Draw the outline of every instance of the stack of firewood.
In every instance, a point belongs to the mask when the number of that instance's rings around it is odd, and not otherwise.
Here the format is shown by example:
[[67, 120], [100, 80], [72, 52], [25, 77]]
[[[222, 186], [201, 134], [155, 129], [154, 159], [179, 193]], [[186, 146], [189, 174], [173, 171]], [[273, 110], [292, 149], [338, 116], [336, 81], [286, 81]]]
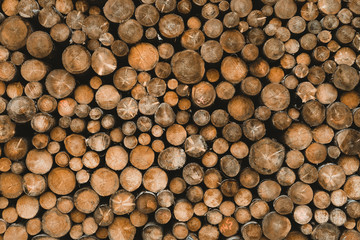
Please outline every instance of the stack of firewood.
[[0, 240], [108, 239], [113, 240], [170, 240], [175, 239], [200, 240], [234, 239], [255, 240], [306, 240], [360, 240], [360, 160], [360, 88], [359, 79], [360, 57], [360, 0], [76, 0], [2, 0], [0, 22]]

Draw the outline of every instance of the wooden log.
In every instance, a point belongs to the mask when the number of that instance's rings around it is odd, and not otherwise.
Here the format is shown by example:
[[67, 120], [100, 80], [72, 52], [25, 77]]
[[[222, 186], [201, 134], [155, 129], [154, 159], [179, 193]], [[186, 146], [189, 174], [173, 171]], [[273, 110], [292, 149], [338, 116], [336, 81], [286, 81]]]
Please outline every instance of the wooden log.
[[[76, 182], [75, 181], [75, 176], [73, 172], [67, 168], [53, 168], [55, 169], [51, 170], [48, 176], [48, 185], [51, 190], [55, 193], [60, 195], [64, 195], [68, 194], [74, 190]], [[63, 186], [57, 183], [61, 183], [66, 184]]]
[[97, 15], [93, 14], [94, 15], [90, 15], [84, 19], [82, 26], [82, 31], [91, 39], [99, 39], [101, 35], [102, 34], [108, 32], [109, 28], [109, 23], [105, 17], [101, 15]]
[[262, 219], [269, 213], [270, 209], [268, 204], [264, 201], [260, 199], [253, 199], [252, 203], [250, 205], [249, 209], [252, 217], [253, 217], [256, 219]]
[[174, 203], [174, 196], [172, 192], [166, 189], [161, 191], [157, 194], [157, 199], [159, 206], [167, 208], [173, 205]]
[[266, 215], [263, 221], [263, 224], [262, 229], [265, 236], [271, 239], [273, 239], [284, 238], [289, 232], [291, 228], [291, 224], [289, 220], [289, 219], [274, 212], [270, 212], [270, 213]]
[[240, 139], [242, 135], [242, 131], [240, 125], [237, 124], [233, 122], [231, 123], [226, 124], [222, 131], [222, 133], [225, 139], [230, 142], [236, 142]]
[[142, 227], [147, 223], [148, 219], [148, 215], [144, 214], [137, 210], [134, 210], [130, 215], [130, 220], [132, 224], [136, 227]]
[[99, 47], [94, 52], [91, 57], [91, 66], [94, 71], [100, 76], [102, 76], [110, 74], [116, 69], [117, 61], [115, 57], [112, 52], [108, 49], [107, 48]]
[[23, 190], [22, 189], [22, 185], [21, 180], [22, 182], [22, 177], [13, 173], [2, 173], [0, 176], [1, 182], [0, 189], [2, 193], [3, 196], [7, 198], [16, 198], [20, 196]]
[[337, 69], [334, 74], [333, 82], [336, 87], [343, 90], [348, 91], [352, 90], [357, 84], [359, 82], [359, 78], [357, 73], [353, 71], [356, 69], [344, 64], [337, 66]]
[[324, 145], [317, 143], [311, 143], [305, 151], [305, 155], [309, 162], [316, 164], [322, 163], [326, 159], [327, 155], [326, 147]]
[[157, 49], [152, 45], [148, 43], [139, 43], [139, 44], [131, 48], [128, 57], [130, 66], [137, 70], [144, 71], [148, 71], [154, 68], [159, 59], [159, 57]]
[[[17, 50], [25, 46], [27, 39], [31, 32], [30, 29], [30, 24], [23, 20], [18, 16], [13, 16], [4, 20], [1, 25], [0, 30], [0, 41], [2, 45], [3, 45], [10, 50]], [[17, 33], [21, 33], [20, 35]]]
[[343, 226], [346, 221], [346, 216], [345, 212], [338, 208], [334, 208], [330, 213], [330, 221], [336, 226]]
[[109, 196], [115, 193], [116, 191], [119, 187], [119, 179], [116, 173], [113, 171], [106, 168], [100, 168], [96, 170], [96, 171], [92, 173], [90, 182], [91, 186], [96, 192], [98, 194], [101, 196]]
[[204, 138], [200, 135], [190, 135], [185, 141], [185, 153], [192, 157], [197, 158], [201, 157], [206, 151], [207, 149], [207, 145]]
[[42, 194], [45, 190], [46, 189], [46, 185], [45, 178], [40, 175], [35, 174], [31, 173], [24, 174], [22, 186], [25, 193], [29, 196], [38, 196]]
[[270, 38], [272, 39], [267, 40], [264, 45], [263, 48], [264, 53], [266, 57], [272, 60], [276, 60], [280, 59], [283, 55], [285, 51], [285, 47], [283, 43], [279, 40], [274, 38]]
[[145, 188], [147, 190], [155, 193], [160, 191], [164, 189], [167, 185], [168, 179], [168, 177], [165, 171], [164, 171], [160, 168], [156, 167], [152, 167], [146, 171], [143, 177], [143, 185]]
[[332, 127], [337, 130], [349, 127], [352, 123], [353, 122], [353, 118], [349, 108], [344, 104], [340, 102], [335, 102], [329, 106], [326, 116], [327, 123]]
[[359, 177], [355, 175], [347, 179], [347, 181], [345, 183], [344, 188], [343, 188], [346, 193], [350, 199], [352, 199], [357, 200], [359, 197], [359, 193], [354, 188], [358, 183]]
[[279, 84], [271, 83], [264, 87], [261, 93], [261, 98], [265, 105], [271, 109], [272, 110], [277, 111], [285, 109], [289, 104], [289, 93], [287, 89], [283, 86]]
[[346, 206], [347, 214], [351, 217], [355, 217], [359, 215], [358, 208], [359, 207], [356, 201], [349, 201], [348, 205], [347, 203]]
[[245, 39], [243, 35], [243, 34], [236, 30], [229, 30], [222, 33], [220, 39], [220, 43], [224, 51], [228, 53], [236, 53], [240, 51], [243, 48], [245, 44]]
[[10, 168], [11, 169], [11, 173], [12, 172], [15, 174], [20, 174], [24, 173], [25, 169], [26, 169], [25, 165], [23, 161], [18, 161], [20, 162], [16, 162], [12, 164]]
[[119, 102], [121, 98], [121, 96], [116, 89], [116, 88], [111, 85], [102, 85], [97, 91], [95, 95], [95, 99], [98, 105], [102, 108], [107, 110], [114, 109], [117, 105]]
[[211, 168], [206, 171], [204, 177], [204, 184], [209, 188], [216, 188], [220, 186], [222, 179], [222, 177], [218, 170]]
[[226, 237], [230, 237], [234, 235], [238, 232], [239, 228], [239, 224], [238, 223], [234, 218], [230, 217], [226, 217], [220, 222], [219, 227], [220, 233]]
[[128, 218], [122, 217], [116, 217], [113, 222], [109, 227], [109, 239], [113, 240], [121, 238], [132, 239], [134, 239], [136, 233], [136, 229], [134, 225], [132, 224]]
[[[305, 125], [298, 123], [293, 123], [288, 129], [285, 134], [285, 141], [288, 146], [295, 150], [302, 150], [309, 146], [312, 140], [312, 135], [309, 128]], [[299, 139], [298, 136], [302, 136]]]
[[154, 160], [155, 155], [153, 151], [150, 147], [146, 146], [137, 146], [131, 151], [130, 156], [130, 161], [133, 166], [139, 169], [143, 170], [149, 168], [152, 164]]
[[[140, 193], [136, 200], [136, 207], [140, 212], [144, 214], [148, 214], [152, 213], [156, 211], [158, 205], [157, 203], [155, 194], [154, 194], [150, 192], [144, 192]], [[131, 208], [131, 205], [130, 206]], [[128, 207], [129, 209], [129, 206]]]
[[[231, 116], [235, 119], [239, 121], [243, 121], [249, 118], [253, 115], [254, 111], [254, 106], [252, 100], [246, 97], [242, 96], [236, 96], [230, 100], [228, 104], [228, 111]], [[241, 111], [238, 110], [241, 109]]]
[[56, 98], [63, 98], [67, 96], [72, 92], [75, 87], [75, 80], [73, 76], [71, 74], [64, 70], [60, 69], [56, 69], [56, 70], [51, 71], [46, 78], [45, 84], [46, 88], [50, 95]]
[[329, 213], [325, 210], [316, 210], [314, 214], [314, 217], [317, 222], [321, 224], [322, 223], [324, 223], [328, 221], [329, 219]]
[[280, 130], [284, 130], [288, 128], [291, 125], [292, 121], [292, 120], [286, 112], [280, 111], [281, 112], [276, 112], [272, 117], [272, 123], [274, 127]]
[[241, 83], [241, 89], [244, 93], [248, 95], [253, 96], [257, 95], [261, 91], [262, 85], [258, 78], [252, 77], [246, 77]]
[[311, 235], [313, 239], [321, 239], [324, 237], [334, 236], [337, 238], [340, 236], [340, 232], [338, 228], [334, 225], [330, 223], [322, 223], [324, 224], [319, 224], [313, 231]]
[[[253, 168], [258, 172], [262, 174], [267, 175], [271, 174], [279, 170], [283, 162], [285, 154], [284, 151], [284, 147], [280, 144], [272, 140], [266, 138], [257, 142], [251, 146], [250, 151], [249, 159], [250, 165]], [[276, 161], [273, 160], [276, 158]]]
[[279, 196], [281, 191], [281, 187], [277, 182], [270, 180], [266, 180], [259, 184], [257, 191], [260, 198], [265, 201], [271, 201], [275, 199]]
[[235, 158], [231, 155], [226, 155], [220, 159], [220, 166], [223, 173], [229, 177], [235, 177], [240, 171], [240, 164], [236, 158]]
[[132, 167], [128, 167], [124, 169], [120, 175], [120, 183], [122, 187], [126, 190], [130, 192], [134, 191], [139, 188], [142, 182], [142, 175], [140, 171], [135, 168]]
[[231, 201], [225, 201], [220, 205], [219, 209], [221, 213], [225, 216], [230, 216], [234, 214], [236, 206], [234, 205], [236, 204]]
[[18, 224], [11, 224], [6, 231], [3, 236], [3, 239], [7, 240], [8, 239], [18, 239], [23, 240], [28, 238], [28, 235], [26, 231], [25, 226]]
[[9, 83], [8, 87], [7, 85], [6, 94], [7, 94], [9, 98], [13, 99], [13, 98], [21, 96], [23, 94], [23, 90], [24, 88], [22, 84], [18, 82], [13, 82], [15, 83]]
[[[199, 218], [198, 217], [194, 217], [192, 218], [187, 222], [186, 226], [189, 231], [197, 232], [200, 228], [201, 228], [202, 224]], [[184, 228], [183, 229], [186, 231]]]
[[237, 13], [239, 16], [240, 17], [246, 17], [251, 11], [253, 7], [253, 5], [251, 1], [245, 0], [237, 0], [230, 3], [230, 7], [232, 11]]
[[34, 218], [38, 212], [39, 210], [39, 204], [38, 200], [34, 197], [32, 197], [24, 195], [17, 200], [16, 206], [16, 210], [18, 214], [21, 218], [28, 219]]
[[89, 172], [83, 169], [82, 169], [76, 173], [76, 181], [80, 184], [84, 184], [88, 182], [90, 178], [90, 174], [88, 173]]
[[1, 158], [0, 161], [0, 171], [2, 172], [6, 172], [10, 170], [12, 165], [11, 162], [11, 160], [7, 158]]
[[262, 236], [263, 235], [261, 227], [257, 222], [253, 221], [250, 221], [248, 222], [242, 226], [241, 231], [241, 233], [244, 238], [245, 239], [258, 238], [259, 240]]
[[85, 47], [84, 47], [80, 45], [71, 45], [65, 49], [62, 55], [62, 61], [64, 66], [67, 71], [73, 74], [79, 74], [83, 73], [89, 69], [90, 65], [90, 54]]
[[91, 235], [95, 233], [98, 228], [98, 226], [95, 222], [94, 218], [93, 217], [89, 217], [87, 218], [83, 221], [82, 226], [84, 234], [89, 235]]
[[[26, 96], [32, 99], [36, 99], [40, 97], [43, 93], [43, 88], [41, 84], [42, 83], [36, 82], [29, 82], [31, 83], [27, 83], [24, 89], [24, 92]], [[9, 87], [8, 89], [10, 89]]]
[[14, 223], [18, 218], [18, 214], [15, 207], [8, 207], [3, 210], [2, 216], [5, 221], [9, 223]]
[[109, 47], [107, 46], [111, 46], [114, 41], [115, 40], [113, 35], [112, 34], [107, 32], [108, 33], [105, 33], [101, 34], [99, 40], [103, 45]]
[[188, 0], [181, 0], [177, 5], [177, 10], [181, 13], [186, 14], [190, 13], [191, 9], [192, 9], [192, 5], [190, 1]]
[[129, 149], [133, 149], [138, 145], [138, 141], [136, 137], [134, 136], [126, 136], [124, 139], [124, 146]]
[[197, 50], [203, 45], [205, 41], [205, 37], [203, 32], [201, 30], [197, 29], [191, 29], [185, 31], [181, 38], [181, 43], [184, 48], [192, 50]]
[[141, 40], [141, 39], [143, 35], [143, 29], [140, 23], [137, 21], [133, 19], [132, 19], [125, 21], [126, 22], [120, 24], [118, 28], [118, 34], [121, 39], [122, 40], [127, 43], [129, 44], [133, 44]]
[[159, 24], [159, 30], [162, 35], [167, 38], [174, 38], [178, 36], [183, 33], [184, 29], [184, 24], [183, 20], [179, 15], [173, 14], [168, 14], [160, 18]]
[[240, 174], [240, 182], [244, 187], [249, 188], [253, 188], [258, 185], [259, 181], [260, 181], [260, 177], [258, 173], [254, 170], [251, 168], [245, 168]]
[[[246, 76], [248, 70], [246, 65], [243, 60], [237, 57], [229, 56], [224, 58], [221, 64], [221, 72], [225, 79], [234, 84], [240, 83]], [[237, 69], [241, 71], [237, 71], [234, 69]]]
[[16, 51], [12, 53], [11, 58], [11, 62], [17, 66], [23, 65], [22, 64], [25, 60], [25, 56], [22, 52]]
[[[201, 127], [207, 125], [210, 121], [210, 113], [207, 111], [203, 109], [196, 111], [193, 116], [193, 119], [196, 125], [201, 126]], [[181, 144], [176, 144], [179, 145]]]
[[72, 43], [80, 44], [84, 44], [86, 39], [86, 34], [82, 31], [80, 30], [76, 30], [72, 33], [70, 41]]
[[183, 169], [183, 177], [186, 183], [187, 183], [190, 185], [196, 185], [202, 182], [204, 177], [204, 173], [203, 169], [199, 164], [195, 163], [188, 163]]
[[299, 182], [296, 182], [290, 187], [288, 191], [288, 195], [292, 200], [295, 204], [307, 204], [312, 201], [313, 195], [313, 191], [309, 185], [298, 181]]
[[41, 222], [40, 218], [35, 218], [28, 220], [28, 223], [27, 221], [25, 228], [26, 226], [26, 230], [28, 234], [33, 236], [41, 232]]
[[136, 8], [135, 13], [135, 17], [138, 22], [143, 26], [150, 27], [155, 25], [159, 20], [160, 16], [158, 11], [153, 5], [145, 3], [146, 4], [142, 4]]
[[155, 239], [162, 239], [163, 237], [163, 228], [158, 225], [154, 223], [149, 223], [143, 228], [142, 235], [142, 239], [146, 240]]
[[20, 123], [24, 123], [29, 121], [34, 117], [35, 113], [35, 105], [33, 101], [29, 98], [25, 96], [20, 96], [12, 99], [11, 99], [7, 105], [7, 110], [10, 118], [15, 122]]
[[223, 25], [221, 21], [217, 19], [211, 19], [207, 21], [206, 21], [203, 27], [203, 30], [206, 36], [207, 36], [210, 38], [216, 38], [220, 36], [223, 31]]
[[318, 172], [316, 168], [312, 165], [308, 164], [303, 164], [299, 169], [298, 173], [301, 181], [308, 184], [311, 184], [317, 181], [318, 179]]
[[5, 156], [14, 161], [17, 161], [23, 158], [27, 154], [28, 150], [28, 143], [26, 139], [24, 138], [15, 137], [10, 140], [4, 145], [4, 149], [3, 149]]
[[69, 216], [60, 212], [60, 211], [55, 208], [51, 208], [53, 209], [49, 210], [43, 215], [42, 220], [42, 228], [45, 233], [53, 237], [61, 237], [63, 236], [70, 231], [71, 224]]
[[186, 183], [185, 180], [179, 177], [176, 177], [171, 180], [169, 185], [170, 191], [174, 193], [175, 194], [180, 194], [185, 191], [186, 187]]
[[245, 207], [249, 205], [250, 204], [252, 199], [252, 195], [250, 191], [248, 189], [242, 188], [241, 188], [234, 197], [234, 200], [237, 205], [241, 207]]
[[337, 29], [336, 34], [335, 34], [337, 39], [342, 43], [347, 44], [345, 43], [349, 43], [354, 39], [355, 35], [355, 29], [352, 28], [354, 27], [347, 25], [343, 26], [342, 26]]
[[60, 212], [65, 213], [65, 214], [69, 213], [73, 210], [74, 206], [73, 199], [71, 197], [65, 196], [57, 199], [57, 201], [56, 205]]
[[203, 76], [205, 72], [204, 62], [203, 61], [199, 54], [194, 51], [190, 50], [184, 50], [186, 51], [179, 52], [174, 55], [171, 60], [171, 62], [172, 70], [176, 78], [181, 82], [185, 84], [194, 84], [199, 82]]
[[219, 13], [219, 9], [218, 6], [212, 3], [207, 3], [209, 4], [205, 4], [202, 8], [202, 10], [201, 12], [202, 16], [206, 19], [212, 19], [217, 17]]
[[169, 104], [165, 103], [161, 103], [155, 113], [154, 118], [155, 122], [161, 126], [164, 127], [168, 127], [172, 125], [175, 121], [175, 114], [172, 108], [171, 108]]
[[360, 237], [357, 231], [353, 230], [346, 230], [341, 234], [340, 239], [348, 238], [352, 238], [357, 239], [355, 238]]
[[[126, 43], [120, 40], [115, 40], [111, 45], [111, 49], [115, 56], [121, 57], [126, 55], [129, 51], [129, 49]], [[95, 46], [94, 50], [98, 48], [100, 46]]]
[[162, 224], [166, 224], [170, 221], [171, 217], [171, 211], [167, 208], [158, 208], [158, 210], [156, 210], [155, 215], [155, 219], [157, 223]]
[[205, 108], [211, 106], [214, 102], [216, 98], [216, 93], [214, 87], [209, 83], [205, 82], [201, 82], [192, 87], [192, 98], [196, 105], [202, 108]]
[[120, 23], [130, 18], [133, 13], [134, 13], [135, 7], [134, 3], [131, 1], [126, 1], [122, 2], [117, 0], [113, 0], [106, 3], [103, 10], [106, 17], [108, 19], [112, 22], [119, 23]]
[[244, 122], [242, 127], [244, 136], [250, 140], [253, 141], [255, 141], [259, 140], [264, 137], [266, 132], [265, 125], [260, 121], [256, 119], [249, 119]]
[[66, 24], [62, 23], [58, 23], [54, 25], [53, 25], [50, 30], [50, 35], [52, 39], [56, 42], [64, 42], [69, 38], [70, 34], [70, 30], [68, 26]]
[[82, 236], [83, 235], [83, 231], [82, 226], [81, 224], [77, 224], [73, 226], [72, 226], [69, 233], [70, 237], [74, 239], [74, 238], [78, 238]]
[[185, 164], [186, 158], [185, 153], [182, 149], [173, 147], [169, 147], [164, 150], [159, 154], [158, 161], [159, 166], [164, 169], [169, 170], [175, 170], [180, 168], [184, 166]]
[[285, 195], [281, 195], [274, 200], [273, 205], [274, 208], [277, 213], [281, 215], [285, 215], [289, 214], [293, 211], [294, 207], [294, 205], [292, 201], [289, 197]]
[[99, 203], [99, 197], [95, 191], [89, 188], [83, 188], [76, 191], [76, 192], [74, 196], [74, 204], [77, 210], [84, 213], [89, 213], [94, 212], [96, 208]]

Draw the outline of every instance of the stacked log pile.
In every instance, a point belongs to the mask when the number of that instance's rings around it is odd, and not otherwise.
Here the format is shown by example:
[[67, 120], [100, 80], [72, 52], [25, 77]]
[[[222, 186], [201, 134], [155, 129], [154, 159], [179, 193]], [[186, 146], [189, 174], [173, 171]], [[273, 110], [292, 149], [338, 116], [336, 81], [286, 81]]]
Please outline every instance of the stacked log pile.
[[304, 240], [360, 240], [360, 129], [360, 87], [359, 82], [360, 54], [360, 0], [354, 0], [106, 0], [2, 0], [0, 15], [0, 240], [108, 239], [113, 240], [168, 240], [177, 239], [196, 240], [237, 239], [252, 240]]

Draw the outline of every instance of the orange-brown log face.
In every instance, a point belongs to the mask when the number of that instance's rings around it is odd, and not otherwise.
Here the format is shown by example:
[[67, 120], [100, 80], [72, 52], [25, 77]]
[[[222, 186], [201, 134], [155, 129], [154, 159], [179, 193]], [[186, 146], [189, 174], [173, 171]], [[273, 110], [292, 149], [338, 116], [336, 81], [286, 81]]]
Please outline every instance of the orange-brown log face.
[[360, 239], [360, 74], [360, 0], [354, 0], [140, 0], [2, 0], [0, 4], [0, 240], [100, 239], [121, 240], [143, 239], [230, 240], [301, 240], [331, 240]]

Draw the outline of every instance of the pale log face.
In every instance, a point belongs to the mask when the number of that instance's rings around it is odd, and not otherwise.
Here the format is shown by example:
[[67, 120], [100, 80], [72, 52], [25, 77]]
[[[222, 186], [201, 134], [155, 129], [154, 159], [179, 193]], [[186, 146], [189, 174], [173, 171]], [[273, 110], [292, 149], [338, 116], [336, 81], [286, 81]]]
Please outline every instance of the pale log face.
[[360, 239], [360, 176], [360, 76], [360, 0], [101, 0], [2, 0], [0, 7], [0, 240], [106, 239], [115, 240], [171, 240], [175, 239], [198, 240], [282, 240], [331, 240]]

